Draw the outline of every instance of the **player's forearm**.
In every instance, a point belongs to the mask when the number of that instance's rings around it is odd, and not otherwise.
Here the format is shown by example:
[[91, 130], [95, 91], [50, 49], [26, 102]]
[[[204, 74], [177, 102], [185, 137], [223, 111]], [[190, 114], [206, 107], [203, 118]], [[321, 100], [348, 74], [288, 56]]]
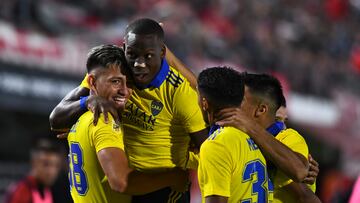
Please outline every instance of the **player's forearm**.
[[199, 150], [201, 145], [208, 137], [209, 129], [207, 128], [204, 129], [194, 133], [190, 133], [190, 137], [193, 144], [195, 145], [196, 149], [198, 149]]
[[277, 140], [259, 125], [257, 124], [251, 127], [248, 131], [249, 136], [251, 137], [258, 146], [267, 160], [272, 162], [276, 167], [282, 171], [295, 182], [301, 182], [307, 176], [308, 172], [308, 163], [305, 159], [301, 159], [298, 155], [289, 148]]
[[306, 184], [302, 183], [291, 183], [291, 184], [284, 186], [285, 191], [289, 193], [293, 198], [297, 200], [297, 202], [302, 203], [321, 203], [320, 199], [315, 195], [313, 191], [311, 191], [309, 187]]
[[66, 95], [64, 99], [55, 107], [51, 113], [49, 118], [50, 124], [52, 130], [56, 130], [69, 129], [76, 121], [86, 110], [85, 110], [80, 107], [80, 97], [83, 96], [89, 95], [89, 90], [85, 88], [78, 87]]
[[128, 176], [127, 186], [124, 191], [124, 193], [132, 195], [141, 195], [153, 192], [172, 185], [174, 184], [174, 172], [170, 171], [171, 172], [157, 173], [145, 173], [137, 171], [132, 171]]
[[321, 203], [321, 201], [314, 193], [313, 195], [309, 197], [301, 198], [299, 203]]
[[169, 65], [173, 66], [176, 69], [188, 80], [192, 88], [196, 89], [197, 84], [197, 80], [195, 74], [188, 68], [173, 54], [171, 50], [166, 47], [166, 60], [168, 61]]

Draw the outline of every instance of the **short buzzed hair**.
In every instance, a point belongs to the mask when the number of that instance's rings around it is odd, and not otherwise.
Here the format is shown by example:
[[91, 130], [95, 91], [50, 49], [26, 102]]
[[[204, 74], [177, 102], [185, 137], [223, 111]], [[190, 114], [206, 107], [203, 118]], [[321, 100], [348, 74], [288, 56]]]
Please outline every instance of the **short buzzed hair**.
[[108, 68], [114, 65], [121, 67], [124, 67], [124, 71], [126, 69], [127, 65], [126, 59], [125, 56], [123, 49], [115, 45], [101, 45], [93, 48], [89, 51], [87, 60], [86, 65], [88, 74], [89, 73], [96, 68]]
[[198, 89], [215, 108], [219, 110], [223, 108], [230, 107], [237, 107], [241, 104], [244, 94], [244, 85], [242, 75], [234, 69], [227, 67], [213, 67], [204, 70], [199, 74], [198, 79]]
[[162, 41], [164, 40], [164, 32], [162, 28], [159, 24], [159, 23], [154, 20], [147, 18], [140, 18], [142, 19], [138, 19], [130, 23], [126, 28], [125, 34], [132, 33], [142, 35], [155, 35], [159, 39]]
[[271, 104], [270, 108], [273, 113], [275, 113], [280, 106], [285, 105], [286, 107], [286, 102], [285, 98], [283, 94], [283, 90], [281, 84], [278, 79], [270, 75], [266, 74], [260, 74], [246, 73], [247, 72], [243, 73], [245, 85], [249, 88], [250, 93], [254, 95], [255, 96], [261, 97], [265, 100], [267, 100], [271, 102]]

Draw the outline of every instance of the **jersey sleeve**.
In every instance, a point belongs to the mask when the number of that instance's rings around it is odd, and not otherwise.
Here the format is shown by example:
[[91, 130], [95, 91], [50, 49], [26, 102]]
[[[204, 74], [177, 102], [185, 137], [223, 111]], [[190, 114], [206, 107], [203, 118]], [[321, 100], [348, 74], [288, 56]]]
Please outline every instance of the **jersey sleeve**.
[[107, 125], [104, 121], [104, 117], [105, 116], [101, 115], [96, 126], [92, 124], [91, 128], [92, 127], [90, 132], [92, 136], [92, 141], [94, 146], [96, 150], [96, 152], [98, 152], [103, 149], [113, 147], [118, 148], [124, 151], [123, 134], [122, 130], [119, 125], [115, 123], [114, 119], [109, 114], [109, 121]]
[[188, 82], [189, 81], [184, 81], [177, 89], [174, 95], [173, 106], [174, 104], [174, 112], [178, 117], [181, 121], [187, 132], [188, 133], [192, 133], [200, 131], [206, 128], [206, 125], [203, 118], [202, 113], [197, 101], [198, 101], [198, 97], [196, 91], [192, 88]]
[[88, 74], [86, 74], [80, 85], [80, 87], [84, 87], [85, 88], [90, 89], [90, 87], [87, 81], [88, 79]]
[[214, 195], [228, 197], [230, 196], [231, 174], [232, 169], [231, 164], [231, 158], [230, 154], [225, 147], [221, 144], [215, 141], [205, 141], [201, 147], [200, 152], [200, 159], [198, 173], [199, 177], [199, 182], [202, 188], [201, 189], [203, 197]]
[[309, 155], [308, 147], [305, 140], [299, 133], [294, 130], [290, 129], [281, 132], [287, 134], [278, 140], [287, 146], [293, 151], [303, 155], [307, 160], [308, 158], [308, 153]]

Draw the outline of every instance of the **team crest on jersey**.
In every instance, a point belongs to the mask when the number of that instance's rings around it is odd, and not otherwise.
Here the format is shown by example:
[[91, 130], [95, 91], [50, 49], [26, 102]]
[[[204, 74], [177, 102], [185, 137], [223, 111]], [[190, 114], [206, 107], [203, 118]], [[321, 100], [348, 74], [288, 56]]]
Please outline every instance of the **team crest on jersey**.
[[121, 131], [120, 125], [116, 123], [115, 122], [114, 120], [113, 123], [113, 129], [116, 133], [117, 132]]
[[152, 101], [151, 106], [151, 111], [153, 116], [155, 116], [159, 114], [162, 110], [163, 108], [163, 104], [159, 101]]

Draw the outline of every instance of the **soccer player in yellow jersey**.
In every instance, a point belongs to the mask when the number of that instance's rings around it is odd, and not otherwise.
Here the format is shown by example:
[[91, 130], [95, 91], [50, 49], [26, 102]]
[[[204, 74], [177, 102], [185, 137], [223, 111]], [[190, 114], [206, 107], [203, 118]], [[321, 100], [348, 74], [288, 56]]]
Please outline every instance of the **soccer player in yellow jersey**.
[[[69, 148], [69, 161], [70, 169], [69, 177], [71, 188], [71, 194], [75, 203], [88, 203], [92, 202], [96, 203], [100, 202], [104, 203], [111, 202], [116, 203], [120, 202], [123, 203], [130, 202], [130, 197], [119, 193], [138, 194], [143, 194], [157, 190], [167, 186], [175, 186], [174, 183], [185, 185], [186, 179], [186, 173], [178, 170], [174, 170], [161, 173], [146, 173], [135, 171], [129, 168], [127, 158], [124, 151], [122, 127], [114, 122], [112, 117], [109, 118], [109, 122], [105, 123], [101, 118], [95, 127], [93, 123], [93, 113], [89, 111], [83, 114], [73, 126], [70, 131], [68, 138]], [[88, 82], [92, 95], [96, 95], [110, 101], [120, 112], [124, 109], [129, 93], [126, 83], [126, 77], [125, 72], [126, 62], [123, 50], [117, 46], [109, 45], [97, 46], [89, 53], [87, 62], [88, 78]]]
[[271, 202], [269, 190], [269, 180], [266, 166], [266, 162], [260, 150], [249, 136], [242, 131], [232, 127], [222, 127], [215, 125], [215, 121], [217, 113], [224, 108], [239, 106], [242, 101], [244, 92], [242, 76], [236, 71], [232, 69], [224, 67], [215, 67], [203, 70], [199, 75], [198, 80], [199, 103], [204, 113], [204, 118], [212, 125], [209, 138], [204, 142], [200, 149], [200, 161], [198, 171], [198, 175], [199, 183], [204, 203], [232, 203], [243, 202], [249, 203], [253, 202], [262, 203]]
[[[243, 117], [238, 120], [246, 119], [247, 116], [242, 116], [243, 112], [238, 109], [229, 108], [224, 110], [225, 116], [224, 118], [227, 118], [227, 122], [234, 125], [239, 124], [240, 127], [248, 129], [250, 136], [255, 138], [255, 140], [260, 141], [260, 149], [266, 152], [265, 157], [275, 163], [278, 168], [290, 177], [292, 177], [298, 182], [302, 181], [303, 182], [311, 185], [315, 182], [315, 178], [316, 178], [319, 171], [318, 167], [318, 163], [309, 155], [309, 170], [307, 167], [307, 163], [304, 164], [303, 156], [300, 156], [280, 142], [273, 138], [270, 133], [265, 130], [262, 126], [256, 125], [252, 122], [244, 122], [240, 123], [236, 121], [237, 117]], [[172, 64], [190, 81], [192, 87], [196, 88], [197, 84], [196, 77], [192, 71], [184, 65], [169, 49], [167, 52], [167, 60]], [[286, 116], [281, 106], [276, 113], [277, 117]], [[245, 93], [245, 99], [250, 93], [249, 88], [247, 86]], [[247, 100], [244, 101], [244, 106], [246, 106]], [[282, 90], [278, 92], [282, 94]], [[249, 115], [250, 118], [254, 115]], [[307, 172], [306, 178], [305, 176]]]
[[[313, 196], [308, 190], [308, 188], [315, 193], [316, 187], [315, 179], [318, 173], [318, 163], [313, 159], [309, 153], [307, 144], [304, 138], [295, 130], [290, 128], [286, 128], [285, 123], [288, 119], [287, 114], [285, 97], [281, 97], [282, 102], [280, 107], [276, 113], [276, 121], [284, 124], [284, 129], [278, 133], [274, 133], [275, 138], [287, 146], [295, 152], [305, 157], [309, 157], [309, 161], [311, 169], [309, 172], [309, 177], [302, 183], [296, 183], [289, 178], [282, 172], [280, 170], [276, 170], [273, 179], [274, 186], [276, 189], [274, 192], [274, 202], [282, 203], [283, 202], [307, 202], [307, 196]], [[308, 183], [307, 187], [304, 183]]]
[[[124, 140], [125, 150], [131, 167], [137, 170], [150, 172], [161, 171], [167, 171], [175, 167], [188, 168], [196, 168], [197, 164], [196, 157], [189, 150], [190, 140], [199, 148], [202, 142], [206, 139], [208, 131], [197, 103], [197, 94], [182, 74], [168, 64], [164, 57], [166, 50], [164, 43], [164, 32], [157, 22], [150, 19], [139, 19], [130, 24], [126, 30], [124, 48], [125, 54], [134, 83], [133, 93], [126, 105], [122, 120], [124, 124]], [[81, 86], [69, 93], [53, 111], [50, 117], [50, 122], [53, 129], [65, 128], [73, 124], [80, 115], [88, 108], [94, 112], [94, 122], [96, 123], [99, 112], [109, 112], [113, 115], [119, 115], [113, 111], [113, 104], [97, 96], [92, 95], [88, 96], [89, 91], [87, 82], [83, 82]], [[142, 196], [133, 197], [133, 202], [189, 202], [189, 193], [179, 193], [168, 187], [155, 192]], [[80, 104], [80, 97], [83, 97], [83, 109]]]
[[[295, 131], [291, 129], [283, 131], [284, 127], [283, 122], [276, 122], [275, 117], [277, 109], [283, 104], [285, 100], [282, 91], [281, 83], [275, 78], [269, 75], [263, 74], [250, 74], [244, 73], [245, 89], [245, 97], [240, 109], [228, 109], [221, 112], [223, 116], [217, 124], [235, 126], [240, 129], [245, 129], [244, 126], [259, 125], [275, 136], [275, 138], [295, 153], [302, 161], [307, 164], [308, 150], [305, 140]], [[309, 176], [301, 178], [295, 176], [289, 177], [290, 173], [282, 168], [285, 164], [276, 161], [270, 160], [276, 167], [270, 169], [271, 178], [274, 184], [274, 202], [282, 202], [291, 203], [295, 202], [312, 203], [317, 203], [321, 201], [314, 195], [315, 187], [314, 183], [310, 188], [305, 184], [300, 182], [310, 178]], [[267, 148], [266, 142], [270, 141], [274, 138], [267, 136], [260, 137], [258, 133], [257, 136], [253, 136], [254, 140], [268, 159], [270, 151], [278, 150], [275, 148], [271, 149]], [[253, 122], [249, 117], [254, 120]], [[286, 156], [285, 154], [279, 155]]]

